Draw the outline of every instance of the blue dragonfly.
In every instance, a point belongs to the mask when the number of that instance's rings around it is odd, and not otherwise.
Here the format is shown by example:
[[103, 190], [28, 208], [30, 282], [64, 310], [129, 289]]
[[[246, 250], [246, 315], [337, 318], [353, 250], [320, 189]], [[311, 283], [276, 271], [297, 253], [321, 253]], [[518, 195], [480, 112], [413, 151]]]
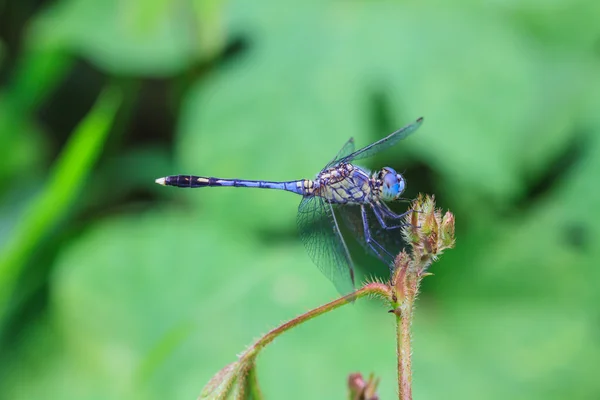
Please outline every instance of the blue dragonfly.
[[354, 290], [355, 280], [354, 272], [355, 268], [340, 226], [340, 219], [351, 234], [368, 250], [391, 268], [395, 256], [402, 246], [400, 228], [404, 225], [403, 218], [407, 213], [397, 214], [390, 209], [386, 203], [401, 199], [406, 183], [403, 176], [390, 167], [385, 167], [371, 174], [365, 169], [355, 165], [354, 161], [364, 159], [392, 146], [416, 131], [423, 122], [422, 118], [363, 148], [355, 150], [354, 139], [350, 138], [336, 155], [317, 175], [315, 179], [305, 179], [281, 182], [257, 180], [227, 179], [189, 175], [174, 175], [156, 179], [156, 184], [186, 188], [213, 187], [246, 187], [289, 191], [303, 196], [298, 209], [297, 222], [301, 239], [311, 259], [317, 266], [334, 284], [340, 293], [345, 294]]

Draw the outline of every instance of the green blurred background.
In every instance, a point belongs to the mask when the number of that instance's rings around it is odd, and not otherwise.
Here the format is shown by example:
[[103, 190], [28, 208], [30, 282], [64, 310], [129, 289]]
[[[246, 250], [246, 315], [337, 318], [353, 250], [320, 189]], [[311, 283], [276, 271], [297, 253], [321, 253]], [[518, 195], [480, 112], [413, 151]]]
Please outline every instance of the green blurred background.
[[[600, 291], [600, 246], [600, 2], [592, 0], [454, 2], [451, 6], [442, 1], [312, 1], [283, 4], [277, 1], [97, 0], [0, 0], [0, 305], [0, 399], [195, 399], [208, 379], [260, 335], [285, 320], [336, 297], [335, 289], [309, 260], [296, 233], [295, 216], [299, 198], [288, 193], [235, 189], [181, 190], [154, 185], [154, 178], [178, 173], [274, 180], [312, 178], [351, 135], [362, 147], [423, 115], [426, 121], [419, 131], [400, 145], [367, 163], [367, 167], [391, 166], [406, 173], [409, 197], [421, 192], [435, 194], [439, 205], [457, 214], [457, 246], [432, 267], [435, 276], [424, 281], [414, 324], [414, 398], [419, 399], [591, 399], [600, 397]], [[265, 394], [272, 399], [344, 399], [346, 375], [356, 370], [381, 376], [381, 398], [395, 398], [394, 322], [379, 301], [364, 301], [313, 321], [280, 338], [259, 357], [258, 372]], [[360, 275], [386, 277], [386, 267], [360, 256]]]

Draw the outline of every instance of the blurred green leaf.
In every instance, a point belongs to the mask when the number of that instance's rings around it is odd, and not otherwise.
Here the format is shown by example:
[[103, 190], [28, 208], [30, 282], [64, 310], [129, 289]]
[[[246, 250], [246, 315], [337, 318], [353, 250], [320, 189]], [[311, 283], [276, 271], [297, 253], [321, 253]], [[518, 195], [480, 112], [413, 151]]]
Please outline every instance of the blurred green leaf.
[[489, 220], [472, 227], [470, 235], [464, 238], [454, 251], [445, 256], [444, 263], [451, 265], [463, 265], [460, 271], [443, 271], [444, 277], [452, 281], [436, 281], [453, 295], [457, 290], [486, 297], [501, 298], [516, 295], [534, 299], [544, 299], [576, 307], [587, 307], [600, 299], [595, 283], [600, 276], [596, 261], [600, 255], [599, 249], [593, 245], [600, 237], [600, 228], [596, 222], [600, 217], [600, 210], [596, 205], [600, 203], [600, 188], [589, 184], [595, 180], [600, 170], [600, 142], [599, 138], [600, 126], [599, 122], [590, 133], [579, 139], [585, 143], [582, 156], [570, 170], [554, 186], [552, 192], [540, 199], [536, 199], [524, 204], [524, 210], [501, 220]]
[[221, 26], [222, 8], [218, 5], [222, 2], [195, 2], [187, 0], [175, 2], [164, 0], [139, 0], [124, 2], [116, 0], [97, 1], [89, 0], [66, 0], [54, 4], [36, 20], [31, 30], [30, 41], [36, 45], [44, 48], [61, 49], [84, 56], [102, 68], [116, 74], [131, 74], [151, 76], [169, 76], [182, 71], [199, 60], [214, 56], [215, 51], [220, 51], [224, 43], [224, 33]]
[[[103, 224], [82, 237], [59, 261], [58, 269], [53, 281], [53, 310], [71, 362], [88, 366], [90, 370], [106, 377], [107, 386], [96, 393], [103, 398], [135, 393], [140, 396], [194, 398], [198, 396], [204, 383], [224, 365], [235, 359], [235, 354], [253, 339], [247, 332], [259, 333], [273, 326], [273, 321], [279, 321], [305, 308], [302, 304], [312, 303], [315, 295], [327, 293], [331, 296], [336, 292], [312, 265], [299, 244], [268, 252], [250, 242], [243, 234], [223, 230], [213, 221], [198, 222], [194, 215], [165, 213], [120, 219]], [[62, 397], [66, 397], [69, 388], [61, 388], [57, 381], [53, 390], [64, 390]], [[148, 360], [158, 355], [163, 362], [159, 364]], [[171, 352], [156, 351], [166, 343]], [[35, 370], [35, 366], [23, 367], [23, 372]], [[232, 242], [236, 243], [234, 252], [228, 247]], [[52, 375], [61, 371], [45, 371]], [[20, 375], [19, 381], [30, 379]], [[151, 297], [158, 302], [147, 302]]]
[[[0, 99], [0, 125], [5, 118], [0, 172], [14, 177], [15, 171], [39, 168], [45, 149], [32, 110], [69, 68], [69, 54], [81, 55], [113, 74], [168, 76], [221, 52], [225, 41], [235, 37], [242, 43], [191, 87], [180, 111], [176, 147], [180, 170], [166, 171], [164, 156], [127, 147], [102, 166], [92, 188], [76, 205], [94, 203], [100, 209], [130, 186], [149, 181], [156, 171], [254, 179], [288, 180], [314, 176], [351, 135], [361, 147], [422, 115], [426, 122], [417, 134], [370, 163], [405, 168], [414, 160], [430, 169], [437, 198], [456, 208], [458, 246], [433, 267], [417, 307], [414, 338], [414, 398], [596, 398], [600, 392], [595, 370], [600, 353], [597, 331], [598, 227], [600, 191], [595, 184], [600, 168], [600, 82], [597, 39], [598, 3], [587, 1], [463, 3], [351, 2], [305, 2], [291, 7], [272, 1], [192, 2], [59, 0], [31, 24], [26, 49], [38, 51], [26, 57]], [[190, 199], [137, 215], [96, 213], [82, 224], [83, 233], [61, 249], [51, 283], [47, 315], [27, 326], [0, 363], [1, 396], [9, 398], [196, 398], [207, 381], [258, 336], [277, 324], [333, 297], [336, 291], [312, 263], [294, 236], [294, 220], [299, 197], [286, 193], [232, 189], [181, 190], [155, 187], [153, 193]], [[358, 302], [282, 336], [258, 358], [260, 385], [268, 398], [342, 398], [349, 371], [372, 371], [381, 377], [381, 398], [394, 398], [396, 385], [393, 321], [378, 302]], [[573, 162], [555, 176], [546, 176], [575, 140], [583, 140]], [[42, 230], [32, 223], [31, 240], [45, 236], [68, 203], [46, 203], [54, 213]], [[17, 252], [22, 260], [36, 249], [29, 244]], [[418, 178], [407, 175], [409, 185], [419, 186]], [[3, 208], [15, 210], [14, 200]], [[11, 180], [19, 190], [23, 182]]]
[[[71, 64], [71, 59], [58, 52], [27, 49], [16, 62], [15, 68], [11, 72], [7, 87], [0, 92], [0, 158], [4, 161], [0, 166], [0, 180], [7, 180], [22, 175], [22, 171], [28, 171], [32, 176], [41, 172], [41, 167], [45, 165], [47, 155], [44, 149], [46, 141], [41, 128], [34, 119], [35, 113], [40, 105], [62, 80], [64, 74], [68, 71]], [[4, 190], [18, 190], [23, 188], [15, 187], [9, 187]]]
[[597, 47], [598, 33], [596, 26], [597, 19], [600, 15], [600, 4], [594, 1], [584, 0], [564, 0], [554, 1], [550, 3], [538, 0], [524, 2], [520, 1], [503, 2], [501, 10], [508, 13], [534, 38], [553, 50], [557, 48], [566, 53], [587, 52], [591, 57], [595, 47]]
[[0, 315], [6, 311], [6, 303], [10, 296], [16, 278], [21, 271], [36, 245], [48, 234], [64, 214], [72, 203], [83, 181], [99, 155], [120, 103], [120, 94], [115, 88], [110, 88], [101, 94], [95, 106], [76, 129], [55, 167], [48, 183], [44, 189], [28, 208], [22, 220], [6, 244], [0, 258]]
[[31, 112], [43, 102], [62, 80], [65, 74], [69, 71], [72, 64], [72, 58], [59, 51], [40, 49], [28, 49], [22, 55], [18, 62], [11, 80], [7, 95], [14, 104], [16, 110], [23, 113], [27, 111]]
[[[334, 290], [309, 261], [300, 245], [263, 246], [240, 231], [232, 231], [213, 218], [200, 219], [192, 212], [164, 212], [116, 218], [91, 228], [61, 255], [52, 283], [52, 314], [56, 341], [44, 345], [66, 347], [56, 354], [24, 357], [17, 351], [10, 360], [12, 378], [3, 385], [12, 399], [29, 398], [44, 387], [56, 397], [69, 398], [73, 388], [63, 385], [60, 378], [77, 366], [77, 390], [104, 398], [196, 398], [206, 382], [262, 332], [334, 296]], [[592, 365], [600, 350], [585, 308], [574, 313], [568, 305], [550, 301], [531, 303], [526, 295], [513, 295], [511, 302], [480, 296], [476, 301], [463, 289], [445, 297], [440, 304], [420, 302], [415, 323], [415, 397], [432, 398], [484, 397], [501, 399], [518, 396], [534, 398], [555, 389], [563, 398], [573, 387], [584, 398], [597, 390]], [[341, 398], [347, 373], [360, 368], [377, 372], [381, 377], [381, 398], [393, 398], [395, 391], [394, 325], [386, 309], [378, 302], [358, 302], [285, 334], [259, 356], [259, 380], [267, 398]], [[294, 369], [283, 373], [281, 367], [293, 362]], [[557, 386], [557, 373], [569, 386]], [[161, 363], [147, 362], [158, 353]], [[33, 340], [25, 349], [41, 344]], [[47, 370], [46, 364], [58, 366]]]
[[447, 299], [435, 305], [433, 309], [418, 309], [413, 351], [415, 398], [545, 398], [594, 398], [600, 390], [592, 367], [600, 355], [598, 342], [594, 335], [594, 327], [586, 313], [558, 304], [547, 302], [533, 303], [515, 295], [513, 299], [457, 298], [455, 293], [454, 299]]
[[[15, 105], [10, 96], [5, 92], [0, 94], [0, 157], [4, 160], [0, 164], [0, 179], [6, 181], [13, 177], [20, 175], [23, 171], [27, 171], [33, 174], [40, 173], [45, 159], [44, 144], [44, 138], [38, 126], [30, 121]], [[18, 189], [14, 187], [5, 187], [0, 190], [3, 194], [8, 191]]]
[[[526, 184], [521, 177], [543, 169], [571, 139], [573, 115], [580, 107], [578, 100], [593, 70], [571, 63], [563, 63], [538, 52], [532, 44], [524, 41], [505, 19], [474, 9], [457, 9], [452, 11], [426, 4], [340, 2], [308, 3], [293, 9], [266, 0], [261, 2], [236, 3], [230, 28], [236, 33], [253, 26], [256, 39], [246, 52], [244, 62], [216, 71], [210, 80], [192, 87], [181, 117], [179, 147], [183, 173], [268, 180], [295, 179], [314, 176], [350, 136], [354, 136], [358, 146], [365, 145], [424, 114], [425, 123], [418, 133], [397, 147], [410, 150], [439, 175], [451, 199], [459, 193], [462, 202], [477, 208], [480, 198], [493, 198], [496, 204], [505, 205], [523, 196]], [[240, 194], [253, 212], [239, 205], [240, 197], [214, 190], [194, 196], [208, 208], [237, 225], [258, 226], [269, 215], [267, 225], [275, 227], [289, 226], [291, 203], [282, 195], [267, 193]], [[391, 119], [389, 129], [373, 132], [375, 124], [367, 108], [376, 94], [382, 94]], [[455, 44], [456, 49], [450, 52], [449, 43]], [[545, 101], [551, 94], [553, 101]]]

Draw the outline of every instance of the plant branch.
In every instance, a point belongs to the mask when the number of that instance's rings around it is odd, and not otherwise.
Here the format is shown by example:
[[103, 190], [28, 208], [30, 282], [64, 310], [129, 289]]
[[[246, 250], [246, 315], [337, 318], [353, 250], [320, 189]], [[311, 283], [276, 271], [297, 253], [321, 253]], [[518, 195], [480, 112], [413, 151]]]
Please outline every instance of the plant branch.
[[442, 217], [441, 210], [435, 208], [435, 202], [433, 196], [419, 196], [412, 204], [412, 209], [420, 211], [408, 214], [405, 220], [406, 223], [402, 233], [410, 246], [410, 254], [403, 250], [396, 258], [390, 284], [393, 294], [391, 300], [392, 308], [391, 312], [395, 314], [396, 322], [398, 383], [399, 397], [402, 400], [412, 400], [411, 331], [415, 300], [418, 294], [421, 280], [426, 276], [431, 275], [427, 271], [428, 267], [441, 255], [444, 250], [454, 247], [454, 217], [449, 211]]
[[411, 357], [412, 353], [411, 346], [411, 336], [412, 312], [413, 304], [407, 304], [405, 311], [400, 313], [402, 315], [396, 315], [397, 333], [397, 350], [398, 384], [400, 399], [405, 400], [412, 400], [412, 380]]
[[[386, 284], [375, 282], [366, 284], [356, 291], [307, 312], [271, 330], [240, 355], [237, 361], [225, 367], [210, 380], [201, 393], [200, 399], [226, 398], [237, 381], [236, 394], [239, 399], [262, 399], [262, 394], [258, 386], [255, 369], [255, 360], [260, 351], [282, 334], [303, 323], [366, 296], [380, 297], [389, 304], [396, 319], [398, 387], [400, 400], [412, 400], [411, 339], [411, 327], [415, 303], [421, 280], [431, 274], [427, 272], [428, 267], [447, 249], [453, 248], [455, 243], [454, 232], [455, 219], [452, 213], [448, 212], [442, 217], [441, 210], [435, 208], [434, 196], [419, 196], [412, 204], [411, 210], [419, 210], [406, 214], [402, 231], [403, 236], [409, 245], [409, 252], [404, 250], [396, 257], [390, 281]], [[376, 388], [378, 380], [370, 380], [368, 385], [356, 375], [350, 375], [350, 396], [373, 400], [377, 399]], [[366, 386], [370, 388], [367, 393]]]
[[257, 353], [279, 336], [285, 332], [309, 320], [336, 309], [344, 305], [351, 303], [360, 298], [367, 296], [374, 296], [381, 297], [386, 299], [390, 297], [390, 289], [388, 285], [376, 282], [372, 282], [365, 285], [354, 292], [311, 310], [273, 329], [266, 334], [254, 343], [244, 356], [248, 356], [255, 357]]

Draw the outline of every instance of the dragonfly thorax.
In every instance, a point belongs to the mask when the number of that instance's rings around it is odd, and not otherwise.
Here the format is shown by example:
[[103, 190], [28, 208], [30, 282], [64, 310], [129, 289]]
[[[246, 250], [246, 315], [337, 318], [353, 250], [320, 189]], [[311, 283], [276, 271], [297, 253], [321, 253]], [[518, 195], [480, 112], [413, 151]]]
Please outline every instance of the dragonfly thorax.
[[314, 182], [314, 189], [313, 194], [323, 198], [329, 203], [342, 204], [361, 204], [369, 202], [371, 197], [371, 180], [368, 172], [361, 168], [348, 163], [342, 163], [324, 170], [319, 173]]
[[405, 181], [402, 175], [398, 173], [390, 167], [385, 167], [379, 171], [370, 176], [368, 171], [348, 163], [343, 163], [320, 172], [315, 181], [309, 181], [315, 186], [308, 193], [319, 196], [332, 203], [343, 204], [364, 204], [375, 200], [392, 201], [397, 200], [402, 194], [405, 188]]
[[405, 181], [402, 175], [398, 173], [393, 169], [389, 167], [385, 167], [373, 175], [374, 187], [374, 191], [383, 201], [393, 201], [399, 199], [405, 189]]
[[317, 181], [322, 185], [329, 185], [338, 183], [342, 182], [352, 175], [356, 168], [352, 164], [343, 163], [333, 167], [329, 168], [321, 172], [317, 177]]

